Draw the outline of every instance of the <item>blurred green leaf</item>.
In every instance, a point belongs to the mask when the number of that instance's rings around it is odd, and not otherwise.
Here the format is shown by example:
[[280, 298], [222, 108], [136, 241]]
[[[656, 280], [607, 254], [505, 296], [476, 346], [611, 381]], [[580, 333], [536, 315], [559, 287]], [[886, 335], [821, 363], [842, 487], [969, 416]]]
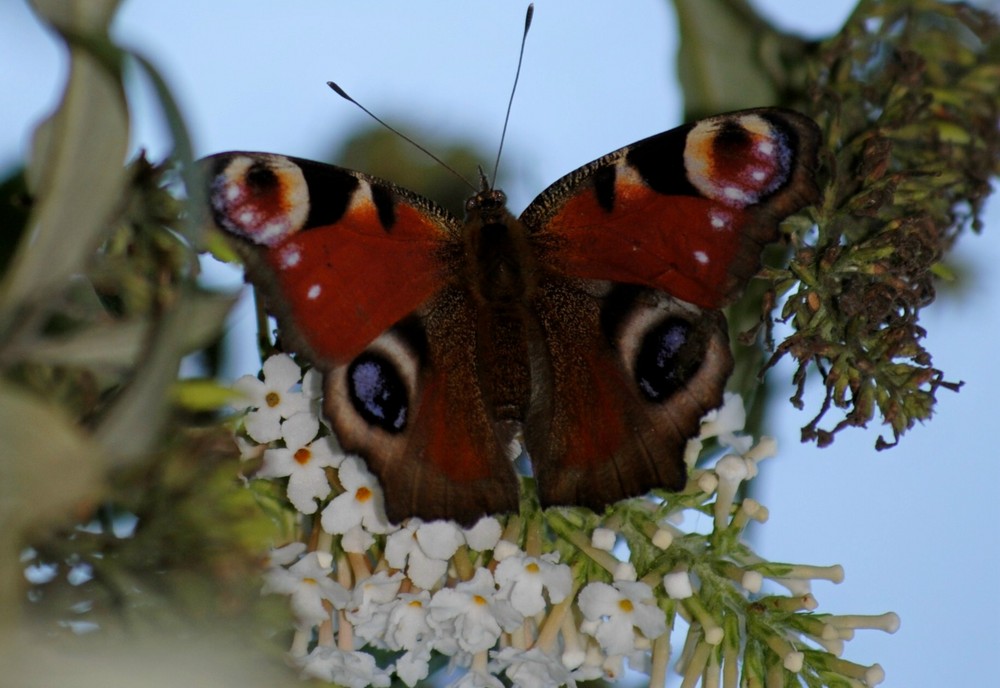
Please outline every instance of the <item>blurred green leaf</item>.
[[189, 379], [176, 382], [171, 388], [171, 397], [178, 406], [191, 411], [213, 411], [229, 404], [239, 397], [238, 393], [233, 390], [231, 386], [222, 384], [214, 380], [208, 379]]
[[111, 457], [110, 463], [115, 466], [125, 465], [141, 457], [152, 449], [158, 439], [169, 410], [166, 402], [170, 388], [176, 378], [181, 357], [190, 351], [192, 342], [203, 344], [208, 339], [218, 333], [235, 297], [194, 293], [186, 295], [166, 313], [156, 325], [151, 346], [139, 365], [127, 388], [118, 395], [99, 423], [95, 435]]
[[13, 614], [20, 606], [22, 571], [16, 552], [24, 532], [59, 520], [82, 501], [96, 499], [99, 493], [103, 464], [100, 449], [80, 427], [60, 408], [0, 379], [0, 435], [3, 455], [0, 460], [0, 530], [0, 598], [0, 614]]
[[[55, 114], [39, 126], [34, 135], [32, 158], [27, 171], [29, 187], [35, 199], [28, 231], [14, 258], [12, 266], [0, 288], [0, 314], [7, 319], [15, 317], [14, 307], [27, 299], [38, 298], [84, 267], [107, 230], [109, 221], [118, 207], [127, 177], [124, 164], [128, 143], [127, 107], [120, 82], [93, 53], [79, 46], [70, 48], [70, 75], [61, 102]], [[53, 12], [51, 19], [57, 26], [89, 33], [112, 48], [104, 32], [115, 3], [71, 3], [48, 1], [39, 4], [39, 10]]]
[[89, 32], [106, 32], [121, 0], [88, 0], [75, 2], [64, 0], [31, 0], [31, 4], [42, 17], [61, 30], [75, 30]]
[[759, 16], [746, 0], [674, 0], [680, 32], [680, 48], [678, 58], [678, 71], [685, 98], [685, 119], [690, 120], [727, 111], [751, 107], [787, 104], [785, 94], [801, 69], [809, 44], [799, 38], [780, 32]]

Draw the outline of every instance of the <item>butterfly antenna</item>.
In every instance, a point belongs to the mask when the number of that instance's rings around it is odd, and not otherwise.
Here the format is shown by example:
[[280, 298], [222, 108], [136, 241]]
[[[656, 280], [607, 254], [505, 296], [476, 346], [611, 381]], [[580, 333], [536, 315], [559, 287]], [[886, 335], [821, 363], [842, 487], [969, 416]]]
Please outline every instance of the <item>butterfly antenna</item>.
[[517, 86], [522, 65], [527, 36], [530, 28], [534, 10], [534, 6], [532, 2], [528, 7], [526, 12], [524, 28], [517, 67], [513, 84], [510, 95], [499, 146], [492, 177], [493, 181], [491, 187], [495, 184], [500, 160], [504, 143], [513, 101]]
[[413, 139], [387, 123], [353, 98], [337, 84], [332, 81], [326, 82], [330, 88], [340, 96], [357, 107], [381, 125], [407, 142], [428, 156], [472, 189], [476, 193], [479, 189], [467, 179], [458, 172], [439, 157]]

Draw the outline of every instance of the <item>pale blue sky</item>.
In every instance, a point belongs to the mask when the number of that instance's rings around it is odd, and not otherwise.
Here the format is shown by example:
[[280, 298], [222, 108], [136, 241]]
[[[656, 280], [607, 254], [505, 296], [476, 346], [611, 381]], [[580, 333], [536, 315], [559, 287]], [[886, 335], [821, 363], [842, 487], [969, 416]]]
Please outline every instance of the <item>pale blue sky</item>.
[[[830, 450], [798, 444], [798, 429], [813, 411], [798, 413], [783, 401], [793, 390], [782, 387], [772, 415], [780, 454], [762, 465], [760, 498], [770, 510], [771, 520], [754, 532], [760, 553], [779, 561], [845, 565], [846, 581], [815, 588], [821, 611], [847, 613], [899, 612], [903, 625], [894, 637], [866, 630], [848, 644], [844, 657], [863, 663], [881, 662], [888, 688], [995, 684], [992, 668], [1000, 610], [995, 580], [1000, 567], [999, 460], [989, 430], [1000, 378], [996, 356], [1000, 294], [1000, 203], [991, 203], [984, 237], [964, 236], [956, 257], [973, 269], [973, 281], [963, 298], [940, 298], [923, 319], [936, 365], [967, 384], [960, 394], [941, 392], [936, 418], [905, 436], [899, 448], [876, 454], [873, 447], [878, 428], [843, 433]], [[334, 79], [387, 120], [420, 121], [428, 136], [465, 136], [495, 150], [515, 63], [525, 3], [440, 1], [351, 2], [304, 0], [288, 3], [239, 0], [187, 1], [126, 0], [116, 25], [117, 37], [156, 62], [173, 88], [188, 119], [199, 155], [229, 149], [263, 150], [309, 157], [321, 156], [362, 122], [364, 116], [329, 92], [324, 82]], [[663, 88], [672, 79], [676, 42], [674, 18], [663, 0], [621, 2], [539, 0], [505, 150], [506, 189], [516, 210], [558, 176], [610, 150], [678, 124], [682, 104], [677, 90]], [[0, 170], [24, 156], [32, 123], [54, 105], [66, 69], [63, 57], [19, 0], [2, 0], [0, 12]], [[791, 0], [756, 1], [786, 27], [818, 36], [835, 29], [854, 5], [848, 0], [808, 3]], [[161, 157], [169, 146], [148, 98], [136, 99], [134, 143]], [[772, 379], [787, 386], [791, 369], [780, 366]]]

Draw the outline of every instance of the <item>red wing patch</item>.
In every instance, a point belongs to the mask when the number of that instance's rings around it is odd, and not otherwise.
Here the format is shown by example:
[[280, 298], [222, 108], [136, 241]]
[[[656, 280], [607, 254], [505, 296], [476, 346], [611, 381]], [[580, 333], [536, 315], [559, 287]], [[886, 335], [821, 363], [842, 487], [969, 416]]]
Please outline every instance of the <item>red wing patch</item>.
[[729, 286], [731, 268], [743, 242], [740, 233], [747, 220], [747, 212], [698, 197], [664, 196], [644, 186], [619, 182], [616, 186], [615, 207], [611, 214], [602, 209], [592, 193], [581, 193], [568, 200], [546, 227], [546, 232], [561, 239], [557, 270], [567, 275], [650, 286], [702, 307], [718, 307], [725, 299]]
[[390, 326], [411, 313], [442, 287], [444, 280], [438, 255], [440, 240], [433, 239], [434, 226], [412, 208], [402, 206], [397, 209], [398, 215], [391, 235], [383, 231], [370, 208], [353, 209], [335, 224], [297, 233], [267, 251], [264, 258], [298, 331], [312, 351], [323, 360], [342, 362], [350, 359]]

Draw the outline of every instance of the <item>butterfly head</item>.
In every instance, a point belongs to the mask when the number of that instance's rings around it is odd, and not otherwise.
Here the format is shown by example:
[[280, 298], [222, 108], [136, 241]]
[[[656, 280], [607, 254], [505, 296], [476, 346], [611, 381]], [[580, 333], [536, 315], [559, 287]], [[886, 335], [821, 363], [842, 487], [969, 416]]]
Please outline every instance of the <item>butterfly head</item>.
[[478, 221], [484, 224], [489, 224], [502, 221], [510, 213], [506, 210], [507, 196], [502, 190], [490, 188], [487, 186], [466, 201], [466, 222]]

